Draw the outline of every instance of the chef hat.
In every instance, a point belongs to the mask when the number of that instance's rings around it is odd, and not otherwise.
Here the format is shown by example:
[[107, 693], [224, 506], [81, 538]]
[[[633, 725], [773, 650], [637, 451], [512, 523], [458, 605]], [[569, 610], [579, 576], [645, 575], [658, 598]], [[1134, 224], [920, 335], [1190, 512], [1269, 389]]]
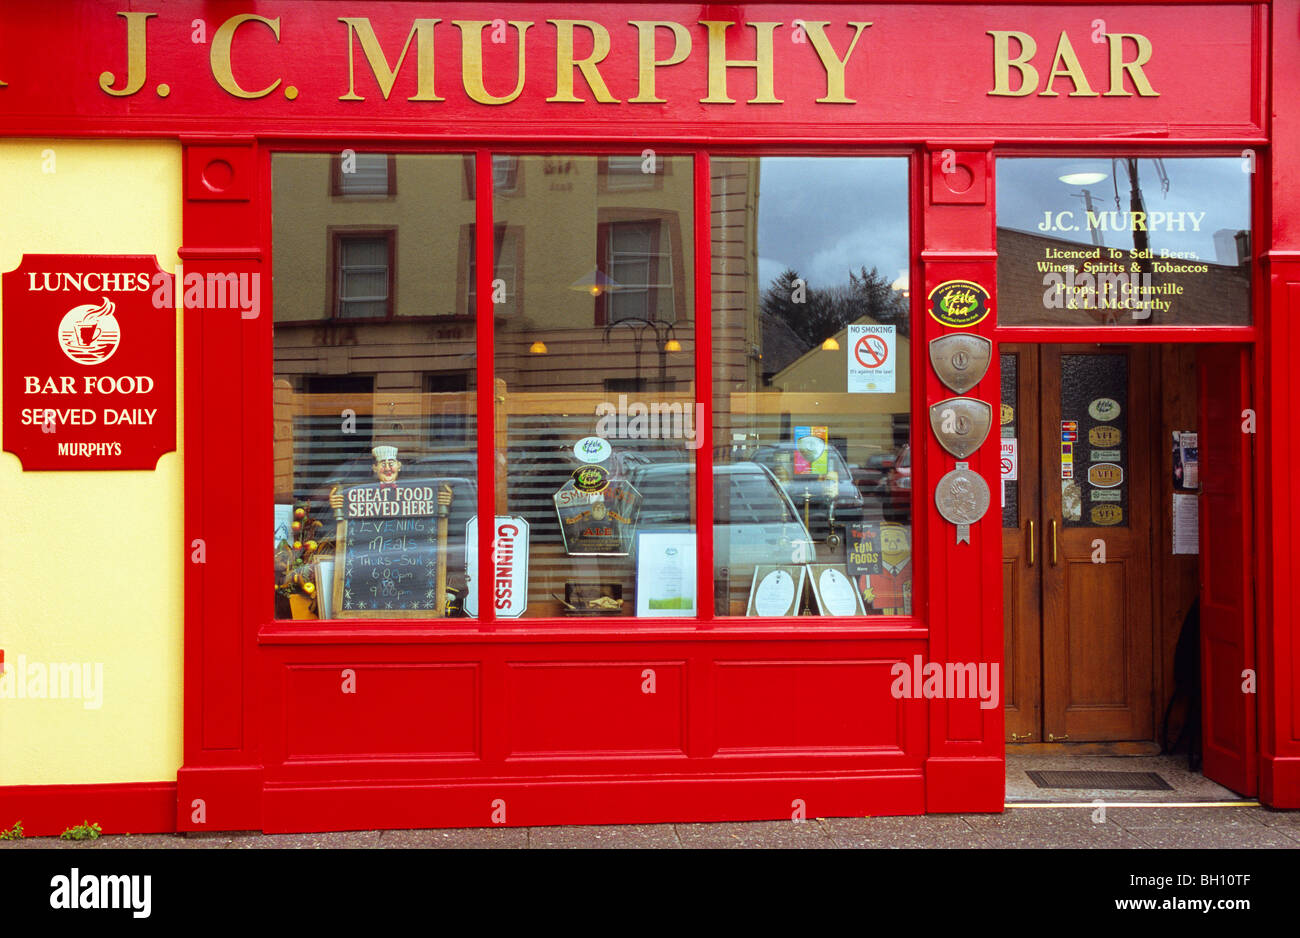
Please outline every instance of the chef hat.
[[398, 448], [390, 445], [381, 445], [373, 448], [372, 451], [375, 462], [382, 462], [388, 460], [397, 460]]

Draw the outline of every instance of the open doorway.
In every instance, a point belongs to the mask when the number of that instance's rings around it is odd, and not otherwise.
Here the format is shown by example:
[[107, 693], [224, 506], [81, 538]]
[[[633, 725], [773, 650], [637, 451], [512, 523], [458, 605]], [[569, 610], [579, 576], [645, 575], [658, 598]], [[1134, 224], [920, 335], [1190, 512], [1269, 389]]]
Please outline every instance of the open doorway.
[[[1006, 738], [1010, 753], [1036, 750], [1039, 744], [1064, 744], [1075, 752], [1152, 755], [1173, 739], [1205, 752], [1206, 774], [1242, 793], [1253, 793], [1254, 696], [1244, 699], [1239, 686], [1253, 656], [1250, 563], [1250, 439], [1240, 424], [1249, 405], [1249, 362], [1240, 347], [1184, 344], [1094, 344], [1000, 346], [1004, 475], [1002, 502], [1005, 647]], [[1183, 637], [1199, 613], [1200, 634]]]

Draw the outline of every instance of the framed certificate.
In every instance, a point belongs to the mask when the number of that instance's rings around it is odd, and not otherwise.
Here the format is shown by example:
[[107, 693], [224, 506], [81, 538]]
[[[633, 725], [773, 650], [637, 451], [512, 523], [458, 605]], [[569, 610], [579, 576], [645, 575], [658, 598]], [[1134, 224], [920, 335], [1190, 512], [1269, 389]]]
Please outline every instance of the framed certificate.
[[803, 565], [758, 565], [755, 570], [747, 611], [747, 616], [772, 617], [790, 617], [799, 615], [808, 570]]
[[831, 564], [815, 564], [807, 567], [814, 597], [819, 614], [827, 616], [861, 616], [866, 615], [861, 593], [856, 584], [847, 574], [844, 567]]
[[694, 531], [640, 532], [637, 539], [637, 568], [636, 613], [637, 617], [694, 616], [696, 611], [696, 568]]

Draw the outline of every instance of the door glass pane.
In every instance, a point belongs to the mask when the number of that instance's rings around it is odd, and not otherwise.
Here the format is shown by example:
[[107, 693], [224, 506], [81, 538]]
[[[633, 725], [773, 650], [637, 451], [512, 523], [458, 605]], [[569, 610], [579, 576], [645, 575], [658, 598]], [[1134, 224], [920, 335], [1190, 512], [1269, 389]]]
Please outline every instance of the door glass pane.
[[[1018, 446], [1019, 410], [1018, 387], [1019, 354], [1000, 354], [1001, 396], [999, 421], [1001, 441], [1009, 441], [1013, 447]], [[1002, 484], [1002, 527], [1018, 528], [1020, 524], [1018, 500], [1019, 493], [1018, 450], [1013, 461], [1016, 466], [1016, 479], [1010, 479], [1004, 470]], [[1006, 453], [1004, 444], [1003, 462], [1012, 456]]]
[[719, 615], [906, 614], [911, 612], [910, 326], [907, 275], [909, 259], [907, 161], [893, 158], [719, 158], [711, 161], [712, 185], [715, 512], [715, 601]]
[[528, 526], [527, 595], [509, 614], [524, 616], [694, 616], [696, 584], [693, 472], [697, 422], [693, 311], [693, 169], [689, 157], [658, 157], [663, 187], [624, 191], [600, 185], [600, 158], [548, 154], [516, 158], [517, 194], [494, 200], [495, 222], [513, 235], [513, 254], [499, 238], [494, 276], [507, 285], [496, 297], [497, 514], [525, 520]]
[[[329, 181], [340, 174], [338, 155], [276, 153], [272, 160], [275, 573], [276, 614], [280, 618], [431, 618], [464, 616], [466, 523], [476, 506], [475, 331], [474, 321], [457, 316], [469, 284], [468, 231], [475, 218], [474, 200], [463, 197], [462, 155], [398, 155], [393, 162], [397, 196], [380, 200], [331, 197]], [[451, 493], [445, 524], [440, 524], [436, 493], [446, 487]], [[362, 167], [388, 167], [388, 156], [379, 156]], [[437, 583], [445, 584], [440, 604]]]
[[998, 325], [1085, 326], [1249, 325], [1251, 321], [1251, 179], [1240, 158], [1004, 158], [997, 161]]
[[1061, 355], [1061, 384], [1060, 467], [1063, 521], [1066, 527], [1127, 526], [1129, 505], [1128, 358], [1125, 354], [1066, 354]]

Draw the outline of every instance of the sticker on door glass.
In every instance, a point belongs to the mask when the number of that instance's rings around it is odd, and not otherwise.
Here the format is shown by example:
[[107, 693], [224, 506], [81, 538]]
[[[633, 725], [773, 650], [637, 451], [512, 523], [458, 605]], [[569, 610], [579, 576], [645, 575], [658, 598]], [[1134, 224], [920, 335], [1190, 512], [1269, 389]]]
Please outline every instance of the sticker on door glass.
[[1110, 426], [1095, 426], [1088, 431], [1088, 440], [1091, 445], [1101, 447], [1113, 447], [1119, 445], [1122, 438], [1122, 433], [1118, 427]]
[[1090, 512], [1090, 520], [1094, 525], [1107, 526], [1119, 524], [1123, 518], [1123, 509], [1120, 505], [1108, 504], [1102, 504], [1092, 508]]
[[1082, 492], [1077, 482], [1062, 479], [1062, 511], [1063, 519], [1067, 521], [1080, 521], [1082, 516]]
[[1101, 488], [1113, 488], [1123, 483], [1123, 470], [1120, 465], [1108, 462], [1091, 465], [1088, 470], [1088, 481], [1093, 486]]
[[1109, 421], [1118, 417], [1121, 410], [1120, 404], [1112, 398], [1103, 397], [1093, 400], [1088, 406], [1088, 412], [1095, 420], [1104, 421]]

